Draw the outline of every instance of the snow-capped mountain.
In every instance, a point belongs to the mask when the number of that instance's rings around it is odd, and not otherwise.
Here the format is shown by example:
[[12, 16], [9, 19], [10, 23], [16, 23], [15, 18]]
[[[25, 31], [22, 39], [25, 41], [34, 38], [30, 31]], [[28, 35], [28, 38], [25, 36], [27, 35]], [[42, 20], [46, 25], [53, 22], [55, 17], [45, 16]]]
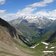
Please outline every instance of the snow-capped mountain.
[[52, 23], [53, 20], [47, 18], [43, 16], [39, 17], [40, 16], [23, 16], [25, 17], [21, 16], [23, 17], [19, 17], [16, 19], [11, 21], [12, 24], [20, 24], [23, 20], [27, 20], [29, 22], [27, 23], [33, 24], [31, 23], [36, 23], [34, 24], [38, 27], [36, 28], [43, 28], [47, 26]]

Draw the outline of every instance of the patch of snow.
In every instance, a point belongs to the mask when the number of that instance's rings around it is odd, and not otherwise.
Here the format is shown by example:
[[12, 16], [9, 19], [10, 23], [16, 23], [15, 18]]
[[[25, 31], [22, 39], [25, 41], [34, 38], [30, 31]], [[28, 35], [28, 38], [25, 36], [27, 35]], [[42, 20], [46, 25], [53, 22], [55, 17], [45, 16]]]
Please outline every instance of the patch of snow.
[[45, 45], [49, 45], [49, 43], [44, 42], [40, 42]]
[[56, 47], [52, 47], [49, 49], [54, 49]]
[[42, 51], [45, 53], [53, 53], [55, 51]]
[[47, 49], [48, 47], [49, 46], [44, 47]]
[[39, 45], [39, 43], [35, 45], [30, 47], [30, 48], [34, 48]]

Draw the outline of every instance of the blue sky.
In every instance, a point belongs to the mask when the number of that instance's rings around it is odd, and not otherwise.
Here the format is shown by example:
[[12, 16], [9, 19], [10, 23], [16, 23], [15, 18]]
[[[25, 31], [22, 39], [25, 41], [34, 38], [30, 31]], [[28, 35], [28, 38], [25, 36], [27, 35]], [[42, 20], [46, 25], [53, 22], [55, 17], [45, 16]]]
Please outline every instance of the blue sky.
[[[52, 13], [54, 14], [54, 12], [56, 12], [56, 0], [0, 0], [0, 17], [2, 17], [2, 18], [8, 18], [9, 21], [9, 18], [13, 17], [13, 18], [17, 18], [19, 14], [21, 16], [23, 14], [23, 17], [25, 14], [27, 17], [28, 15], [33, 15], [35, 13], [35, 15], [38, 15], [39, 14], [42, 15], [42, 11], [44, 16], [46, 16], [47, 15], [48, 17], [53, 17], [54, 15], [50, 16]], [[17, 16], [14, 15], [17, 14]], [[28, 14], [26, 15], [26, 13]], [[46, 15], [44, 15], [45, 13]], [[33, 12], [35, 12], [33, 13]], [[56, 14], [56, 13], [55, 13]], [[2, 15], [2, 16], [1, 16]], [[48, 15], [49, 15], [49, 16]], [[2, 16], [3, 16], [3, 17]], [[13, 16], [14, 16], [14, 17]], [[56, 17], [55, 18], [56, 18]]]
[[41, 1], [42, 0], [6, 0], [5, 4], [4, 5], [0, 5], [0, 9], [7, 10], [9, 12], [13, 12], [13, 13], [18, 11], [19, 10], [23, 9], [24, 8], [28, 5], [33, 3]]
[[[5, 4], [4, 5], [0, 5], [0, 9], [7, 10], [9, 12], [13, 12], [13, 13], [17, 12], [17, 11], [22, 9], [26, 7], [27, 5], [31, 4], [42, 1], [43, 0], [6, 0]], [[40, 7], [36, 9], [38, 10], [42, 10], [40, 9], [45, 10], [51, 10], [56, 9], [56, 0], [54, 2], [49, 4], [49, 5], [45, 7]]]

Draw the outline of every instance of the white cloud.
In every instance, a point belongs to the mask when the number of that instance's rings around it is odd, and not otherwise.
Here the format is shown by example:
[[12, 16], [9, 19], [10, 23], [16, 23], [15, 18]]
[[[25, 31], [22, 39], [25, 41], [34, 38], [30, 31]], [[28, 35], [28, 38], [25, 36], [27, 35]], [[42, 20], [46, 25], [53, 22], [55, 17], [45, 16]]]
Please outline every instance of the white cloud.
[[13, 20], [19, 18], [15, 15], [17, 14], [9, 13], [7, 14], [5, 14], [2, 18], [7, 21]]
[[8, 21], [11, 20], [18, 18], [16, 15], [16, 12], [15, 14], [13, 13], [9, 13], [5, 10], [0, 10], [0, 17], [3, 18], [3, 19]]
[[48, 12], [44, 11], [38, 11], [36, 14], [36, 15], [41, 16], [49, 16]]
[[5, 4], [5, 0], [0, 0], [0, 5], [1, 5]]
[[49, 11], [49, 15], [50, 19], [51, 19], [55, 20], [56, 18], [56, 8], [55, 10]]
[[54, 10], [46, 12], [47, 11], [39, 11], [35, 14], [39, 16], [44, 16], [50, 19], [51, 19], [55, 20], [56, 18], [56, 9], [54, 9]]
[[36, 7], [43, 7], [48, 5], [48, 4], [53, 2], [55, 0], [42, 0], [42, 1], [34, 3], [30, 5], [29, 6], [33, 8]]
[[6, 11], [7, 10], [0, 10], [0, 17], [4, 17], [2, 16], [5, 15]]
[[[48, 5], [48, 4], [53, 2], [55, 0], [42, 0], [42, 1], [34, 3], [29, 5], [25, 8], [17, 12], [17, 15], [20, 16], [29, 15], [33, 14], [33, 13], [36, 9], [36, 8], [40, 7], [44, 7]], [[39, 11], [39, 13], [40, 13], [40, 12]]]
[[45, 3], [51, 3], [55, 0], [44, 0]]
[[5, 13], [6, 10], [0, 10], [0, 14], [3, 13]]
[[56, 9], [51, 11], [50, 10], [49, 15], [56, 17]]
[[32, 13], [35, 9], [36, 11], [36, 8], [32, 9], [34, 8], [27, 7], [22, 10], [17, 12], [16, 15], [19, 16], [25, 16], [32, 15]]

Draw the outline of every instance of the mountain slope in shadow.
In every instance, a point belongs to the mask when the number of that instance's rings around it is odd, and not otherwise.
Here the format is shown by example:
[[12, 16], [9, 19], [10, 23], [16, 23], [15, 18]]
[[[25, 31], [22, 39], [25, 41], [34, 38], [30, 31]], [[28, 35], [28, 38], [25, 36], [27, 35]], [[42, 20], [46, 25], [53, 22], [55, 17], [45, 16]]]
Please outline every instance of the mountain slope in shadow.
[[13, 38], [15, 34], [16, 36], [16, 29], [13, 27], [7, 22], [0, 18], [0, 26], [2, 26], [6, 28], [7, 28], [7, 29], [11, 35]]
[[54, 41], [55, 39], [56, 41], [56, 30], [46, 41], [46, 42], [50, 42], [50, 43]]
[[[20, 46], [23, 46], [19, 44], [23, 44], [24, 46], [23, 42], [20, 42], [22, 41], [18, 38], [20, 37], [19, 34], [16, 29], [7, 22], [0, 18], [0, 56], [24, 56], [22, 55], [26, 56], [30, 56], [32, 55], [28, 54], [30, 51], [27, 53], [26, 54], [27, 50], [24, 48]], [[17, 40], [18, 40], [18, 41], [17, 42]]]

